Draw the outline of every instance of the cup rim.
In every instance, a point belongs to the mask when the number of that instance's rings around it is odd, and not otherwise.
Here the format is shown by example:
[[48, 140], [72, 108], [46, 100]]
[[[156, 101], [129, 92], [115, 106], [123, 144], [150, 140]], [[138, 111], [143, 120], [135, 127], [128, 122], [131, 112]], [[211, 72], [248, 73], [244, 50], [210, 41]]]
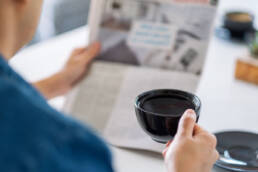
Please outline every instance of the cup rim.
[[[224, 18], [230, 21], [237, 23], [245, 24], [246, 23], [253, 23], [255, 18], [254, 16], [255, 15], [250, 12], [246, 11], [227, 11], [225, 14]], [[245, 14], [251, 17], [251, 21], [240, 22], [238, 21], [232, 20], [230, 19], [230, 15], [237, 15], [238, 14]]]
[[[194, 102], [195, 99], [196, 104], [199, 104], [192, 110], [199, 111], [200, 109], [202, 104], [200, 98], [197, 96], [189, 92], [176, 89], [156, 89], [152, 90], [146, 91], [142, 93], [136, 97], [134, 105], [136, 109], [138, 109], [143, 112], [147, 115], [152, 115], [164, 117], [170, 117], [177, 118], [183, 115], [184, 114], [180, 114], [171, 116], [167, 114], [156, 113], [144, 110], [144, 109], [140, 107], [139, 103], [140, 99], [141, 99], [149, 95], [151, 94], [149, 93], [162, 92], [166, 92], [181, 93], [188, 96], [184, 96], [187, 98], [191, 97]], [[198, 116], [199, 116], [199, 114], [195, 114]], [[184, 95], [179, 95], [182, 96]]]

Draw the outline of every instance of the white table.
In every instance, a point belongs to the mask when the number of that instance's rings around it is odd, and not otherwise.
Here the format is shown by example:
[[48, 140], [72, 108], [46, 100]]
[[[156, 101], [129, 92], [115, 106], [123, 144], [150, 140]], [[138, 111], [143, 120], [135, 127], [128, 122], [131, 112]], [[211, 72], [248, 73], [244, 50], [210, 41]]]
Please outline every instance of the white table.
[[[245, 55], [248, 51], [247, 47], [239, 43], [234, 43], [217, 38], [214, 35], [212, 38], [204, 71], [197, 94], [202, 98], [203, 105], [200, 124], [212, 132], [228, 129], [240, 129], [258, 132], [258, 87], [253, 85], [234, 80], [234, 67], [235, 59], [240, 55]], [[27, 80], [32, 81], [38, 80], [53, 74], [61, 68], [67, 59], [69, 54], [74, 47], [86, 45], [88, 36], [88, 27], [83, 27], [78, 29], [25, 49], [18, 53], [11, 63]], [[115, 166], [118, 172], [145, 171], [165, 171], [161, 156], [149, 153], [139, 152], [115, 148], [113, 148]], [[218, 13], [217, 24], [223, 12], [231, 8], [251, 8], [258, 18], [258, 0], [222, 0], [220, 6]], [[60, 97], [49, 102], [58, 109], [62, 108], [65, 97]], [[223, 171], [219, 169], [214, 169], [214, 171]]]

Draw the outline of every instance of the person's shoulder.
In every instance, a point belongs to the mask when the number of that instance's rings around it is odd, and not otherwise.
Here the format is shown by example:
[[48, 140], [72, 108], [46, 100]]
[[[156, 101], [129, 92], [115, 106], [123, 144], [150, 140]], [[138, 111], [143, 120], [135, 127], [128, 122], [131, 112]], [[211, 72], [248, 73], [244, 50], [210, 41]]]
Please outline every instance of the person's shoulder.
[[[20, 94], [22, 93], [19, 90], [19, 84], [10, 79], [7, 75], [3, 74], [2, 75], [0, 71], [0, 101], [3, 101], [8, 99], [9, 100], [15, 98]], [[6, 103], [9, 101], [5, 101]]]
[[0, 105], [1, 103], [0, 113], [2, 117], [0, 123], [4, 123], [4, 122], [8, 123], [12, 123], [15, 121], [11, 121], [11, 118], [16, 119], [20, 118], [22, 116], [25, 118], [21, 118], [21, 122], [26, 120], [25, 116], [26, 117], [31, 115], [31, 113], [36, 111], [31, 99], [24, 91], [22, 87], [23, 87], [22, 83], [19, 82], [15, 79], [5, 74], [0, 74]]
[[[71, 165], [74, 170], [79, 168], [86, 169], [85, 171], [95, 171], [97, 172], [112, 171], [111, 154], [103, 141], [92, 132], [92, 130], [84, 126], [71, 118], [65, 116], [48, 105], [39, 101], [40, 97], [34, 96], [29, 96], [22, 88], [19, 83], [14, 80], [0, 76], [0, 102], [1, 106], [0, 111], [1, 116], [0, 121], [0, 135], [4, 138], [0, 146], [0, 150], [7, 144], [14, 149], [17, 147], [16, 142], [19, 142], [19, 146], [26, 151], [30, 148], [30, 154], [36, 159], [41, 162], [54, 161], [59, 164], [66, 162]], [[22, 157], [19, 153], [12, 151], [8, 152], [4, 151], [2, 156], [7, 156], [11, 155], [15, 156], [19, 154]], [[60, 152], [54, 152], [55, 148], [58, 148]], [[71, 157], [69, 158], [64, 161], [64, 157]], [[41, 155], [48, 157], [44, 159]], [[44, 169], [50, 168], [48, 165]], [[67, 167], [64, 163], [63, 167]]]

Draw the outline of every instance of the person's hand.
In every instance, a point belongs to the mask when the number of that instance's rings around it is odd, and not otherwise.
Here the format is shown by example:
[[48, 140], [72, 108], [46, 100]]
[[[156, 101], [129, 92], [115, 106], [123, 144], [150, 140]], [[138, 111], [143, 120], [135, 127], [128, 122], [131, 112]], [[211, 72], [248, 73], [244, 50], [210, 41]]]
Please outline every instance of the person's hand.
[[214, 164], [219, 157], [219, 155], [216, 149], [216, 143], [217, 141], [215, 136], [209, 133], [203, 129], [195, 123], [196, 119], [196, 113], [192, 110], [187, 110], [181, 119], [179, 124], [178, 131], [173, 141], [168, 143], [166, 149], [162, 152], [165, 159], [165, 162], [168, 172], [210, 172]]
[[68, 61], [64, 67], [59, 74], [63, 77], [65, 81], [63, 84], [66, 85], [66, 86], [68, 90], [74, 86], [76, 84], [82, 80], [89, 68], [89, 66], [94, 58], [97, 56], [100, 50], [100, 43], [94, 43], [90, 45], [91, 46], [75, 49], [72, 53]]
[[100, 50], [100, 43], [94, 43], [90, 45], [91, 46], [76, 49], [72, 52], [68, 61], [60, 72], [48, 78], [38, 82], [34, 83], [34, 85], [45, 97], [49, 99], [66, 93], [70, 90], [79, 82], [83, 79], [88, 70], [93, 59], [96, 57]]

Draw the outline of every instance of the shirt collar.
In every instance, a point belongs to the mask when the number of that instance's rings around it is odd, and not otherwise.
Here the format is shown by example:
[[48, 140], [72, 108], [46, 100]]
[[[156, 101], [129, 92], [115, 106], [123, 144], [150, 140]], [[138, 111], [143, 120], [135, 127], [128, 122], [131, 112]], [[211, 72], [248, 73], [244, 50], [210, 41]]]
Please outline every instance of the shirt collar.
[[0, 54], [0, 70], [4, 71], [4, 72], [8, 71], [8, 68], [10, 68], [8, 63], [6, 59], [1, 55], [3, 54]]
[[8, 63], [8, 62], [0, 53], [0, 75], [2, 72], [2, 74], [11, 78], [13, 78], [17, 80], [21, 80], [23, 78], [13, 70]]

